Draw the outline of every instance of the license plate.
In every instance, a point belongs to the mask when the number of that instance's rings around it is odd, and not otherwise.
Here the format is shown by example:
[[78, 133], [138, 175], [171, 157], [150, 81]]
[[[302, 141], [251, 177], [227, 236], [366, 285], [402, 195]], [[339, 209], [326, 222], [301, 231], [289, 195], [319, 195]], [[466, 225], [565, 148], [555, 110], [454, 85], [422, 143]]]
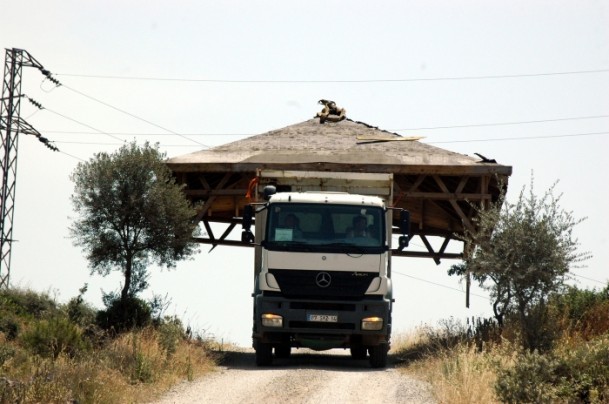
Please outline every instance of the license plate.
[[325, 322], [334, 323], [338, 322], [338, 316], [336, 315], [316, 314], [308, 314], [307, 317], [307, 321], [314, 322]]

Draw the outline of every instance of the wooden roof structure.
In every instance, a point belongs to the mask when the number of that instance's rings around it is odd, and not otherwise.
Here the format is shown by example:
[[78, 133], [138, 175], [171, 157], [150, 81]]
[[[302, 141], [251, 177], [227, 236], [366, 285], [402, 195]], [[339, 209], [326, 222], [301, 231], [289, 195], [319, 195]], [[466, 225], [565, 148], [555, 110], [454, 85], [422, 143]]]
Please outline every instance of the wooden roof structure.
[[[314, 118], [303, 122], [223, 145], [168, 159], [167, 163], [179, 182], [185, 184], [186, 195], [193, 201], [202, 203], [198, 217], [206, 228], [207, 237], [198, 238], [199, 242], [214, 245], [247, 246], [239, 240], [228, 237], [234, 228], [241, 224], [240, 218], [243, 207], [249, 202], [246, 195], [250, 181], [255, 178], [259, 169], [392, 173], [394, 180], [394, 205], [411, 211], [412, 236], [420, 237], [427, 251], [393, 250], [393, 256], [429, 257], [439, 263], [441, 258], [462, 258], [462, 253], [446, 253], [447, 244], [473, 225], [472, 219], [476, 212], [472, 205], [497, 200], [502, 186], [507, 187], [507, 180], [512, 170], [510, 166], [501, 165], [491, 160], [478, 158], [456, 153], [382, 130], [364, 123], [346, 119], [336, 122]], [[223, 233], [217, 238], [209, 223], [224, 223], [226, 227]], [[442, 239], [441, 247], [432, 248], [429, 237], [438, 237]]]

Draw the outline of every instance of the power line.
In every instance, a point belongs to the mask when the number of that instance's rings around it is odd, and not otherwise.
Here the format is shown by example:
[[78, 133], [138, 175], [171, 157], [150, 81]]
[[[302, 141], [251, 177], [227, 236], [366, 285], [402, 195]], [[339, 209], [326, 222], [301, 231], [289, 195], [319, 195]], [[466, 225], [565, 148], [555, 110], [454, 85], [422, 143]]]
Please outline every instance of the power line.
[[57, 115], [63, 118], [71, 121], [83, 126], [87, 127], [87, 128], [95, 130], [97, 134], [103, 134], [108, 136], [116, 140], [118, 140], [124, 143], [124, 140], [115, 136], [111, 134], [95, 128], [87, 124], [70, 117], [50, 109], [47, 108], [43, 108], [47, 111]]
[[[123, 143], [118, 144], [116, 143], [93, 142], [71, 141], [56, 141], [53, 143], [66, 144], [80, 145], [91, 146], [117, 146], [123, 144]], [[163, 144], [159, 146], [166, 147], [200, 147], [197, 145], [190, 145], [170, 144]]]
[[[402, 131], [425, 130], [452, 129], [457, 128], [501, 126], [527, 124], [566, 121], [579, 120], [596, 119], [609, 118], [609, 115], [595, 115], [593, 116], [572, 117], [562, 118], [556, 118], [537, 120], [490, 123], [473, 124], [451, 125], [447, 126], [425, 127], [420, 127], [393, 129], [386, 129], [389, 131]], [[256, 135], [256, 133], [189, 133], [184, 136], [251, 136]], [[133, 136], [167, 136], [168, 134], [159, 133], [137, 132], [106, 132], [114, 135]], [[66, 131], [48, 130], [47, 133], [80, 134], [90, 134], [92, 133], [77, 131]]]
[[101, 104], [105, 106], [127, 115], [133, 118], [144, 122], [170, 133], [184, 138], [201, 146], [208, 147], [209, 146], [192, 139], [152, 122], [108, 103], [75, 89], [63, 84], [61, 88], [66, 88], [71, 91], [82, 96]]
[[609, 284], [608, 280], [604, 282], [591, 278], [576, 274], [577, 273], [571, 272], [569, 273], [573, 275], [576, 277], [591, 281], [600, 284], [605, 285], [605, 286]]
[[60, 151], [60, 153], [64, 154], [70, 157], [83, 162], [86, 162], [86, 160], [76, 156], [63, 151]]
[[609, 118], [609, 115], [597, 115], [595, 116], [574, 117], [564, 118], [559, 118], [538, 120], [505, 122], [493, 123], [470, 124], [460, 125], [443, 126], [429, 127], [407, 128], [399, 129], [389, 129], [387, 130], [394, 131], [427, 130], [446, 129], [462, 128], [473, 127], [483, 127], [498, 126], [517, 125], [524, 124], [543, 123], [564, 121], [592, 119]]
[[[432, 142], [426, 142], [426, 144], [462, 143], [488, 142], [497, 141], [509, 141], [532, 140], [543, 140], [557, 138], [592, 136], [609, 134], [609, 130], [605, 132], [597, 132], [573, 134], [559, 135], [531, 136], [524, 137], [502, 138], [477, 139], [467, 140], [442, 141]], [[114, 145], [116, 144], [110, 143], [81, 142], [77, 141], [54, 141], [54, 143], [63, 144], [99, 145]], [[160, 145], [164, 147], [199, 147], [196, 145], [179, 145], [176, 144], [172, 145]], [[55, 131], [55, 133], [64, 133], [60, 131]], [[131, 133], [128, 135], [135, 135], [137, 134]], [[71, 133], [81, 133], [79, 132], [68, 132]], [[87, 133], [91, 135], [96, 133]], [[122, 135], [127, 133], [118, 133]], [[46, 131], [50, 133], [54, 131]]]
[[102, 79], [125, 80], [154, 81], [179, 82], [221, 83], [238, 83], [255, 84], [259, 83], [266, 84], [284, 84], [288, 83], [293, 84], [337, 83], [383, 83], [406, 82], [439, 81], [474, 80], [500, 79], [513, 78], [540, 77], [569, 75], [605, 73], [609, 72], [609, 69], [599, 69], [595, 70], [585, 70], [554, 72], [501, 75], [461, 76], [425, 78], [376, 79], [335, 80], [246, 80], [224, 79], [198, 79], [155, 77], [122, 76], [112, 75], [98, 75], [76, 74], [64, 73], [55, 75], [64, 76]]
[[[185, 136], [253, 136], [259, 133], [189, 133], [187, 134], [182, 134]], [[115, 135], [130, 136], [170, 136], [173, 134], [159, 133], [137, 132], [107, 132]], [[96, 134], [91, 132], [75, 131], [69, 131], [49, 130], [48, 133], [69, 134]]]
[[536, 136], [513, 137], [511, 138], [496, 138], [482, 139], [460, 140], [447, 141], [429, 142], [425, 142], [428, 144], [435, 144], [458, 143], [487, 142], [498, 141], [514, 141], [527, 140], [548, 139], [555, 138], [578, 137], [589, 136], [604, 135], [609, 134], [609, 131], [604, 131], [602, 132], [595, 132], [572, 134], [558, 135]]
[[[413, 279], [436, 286], [455, 291], [465, 294], [466, 292], [460, 289], [441, 284], [423, 279], [392, 270], [393, 273]], [[470, 295], [488, 300], [490, 300], [489, 297], [476, 294], [470, 293]]]

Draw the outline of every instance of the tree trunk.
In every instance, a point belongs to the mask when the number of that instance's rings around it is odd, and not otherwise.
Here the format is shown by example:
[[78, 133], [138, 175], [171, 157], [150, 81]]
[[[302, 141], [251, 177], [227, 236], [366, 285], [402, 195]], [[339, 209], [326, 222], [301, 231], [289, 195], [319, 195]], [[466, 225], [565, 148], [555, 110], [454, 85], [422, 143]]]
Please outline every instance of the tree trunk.
[[130, 285], [131, 287], [132, 273], [132, 264], [133, 264], [131, 255], [129, 254], [128, 253], [126, 261], [124, 274], [125, 278], [125, 282], [123, 288], [121, 292], [121, 300], [125, 301], [129, 295]]

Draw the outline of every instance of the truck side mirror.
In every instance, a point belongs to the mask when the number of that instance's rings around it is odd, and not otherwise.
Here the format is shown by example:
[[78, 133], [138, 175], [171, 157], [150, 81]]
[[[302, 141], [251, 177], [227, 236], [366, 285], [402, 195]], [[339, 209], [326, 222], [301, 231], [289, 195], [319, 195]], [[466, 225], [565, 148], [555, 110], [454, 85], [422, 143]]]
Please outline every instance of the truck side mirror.
[[251, 227], [253, 222], [253, 218], [255, 214], [254, 206], [250, 205], [246, 205], [244, 208], [242, 222], [242, 229], [243, 229], [241, 237], [242, 242], [250, 244], [254, 242], [254, 236], [251, 230]]
[[401, 212], [400, 219], [400, 231], [402, 235], [407, 236], [409, 235], [410, 231], [410, 212], [406, 210], [402, 210]]
[[241, 236], [241, 241], [244, 243], [250, 244], [254, 243], [255, 239], [255, 238], [254, 234], [250, 231], [248, 230], [243, 230]]
[[255, 214], [254, 207], [251, 205], [245, 205], [244, 208], [242, 222], [242, 226], [243, 230], [250, 230], [251, 226], [253, 222], [253, 218]]
[[399, 237], [398, 242], [400, 251], [407, 247], [409, 243], [410, 225], [410, 212], [406, 210], [402, 210], [400, 215], [400, 219], [399, 226], [402, 236]]

